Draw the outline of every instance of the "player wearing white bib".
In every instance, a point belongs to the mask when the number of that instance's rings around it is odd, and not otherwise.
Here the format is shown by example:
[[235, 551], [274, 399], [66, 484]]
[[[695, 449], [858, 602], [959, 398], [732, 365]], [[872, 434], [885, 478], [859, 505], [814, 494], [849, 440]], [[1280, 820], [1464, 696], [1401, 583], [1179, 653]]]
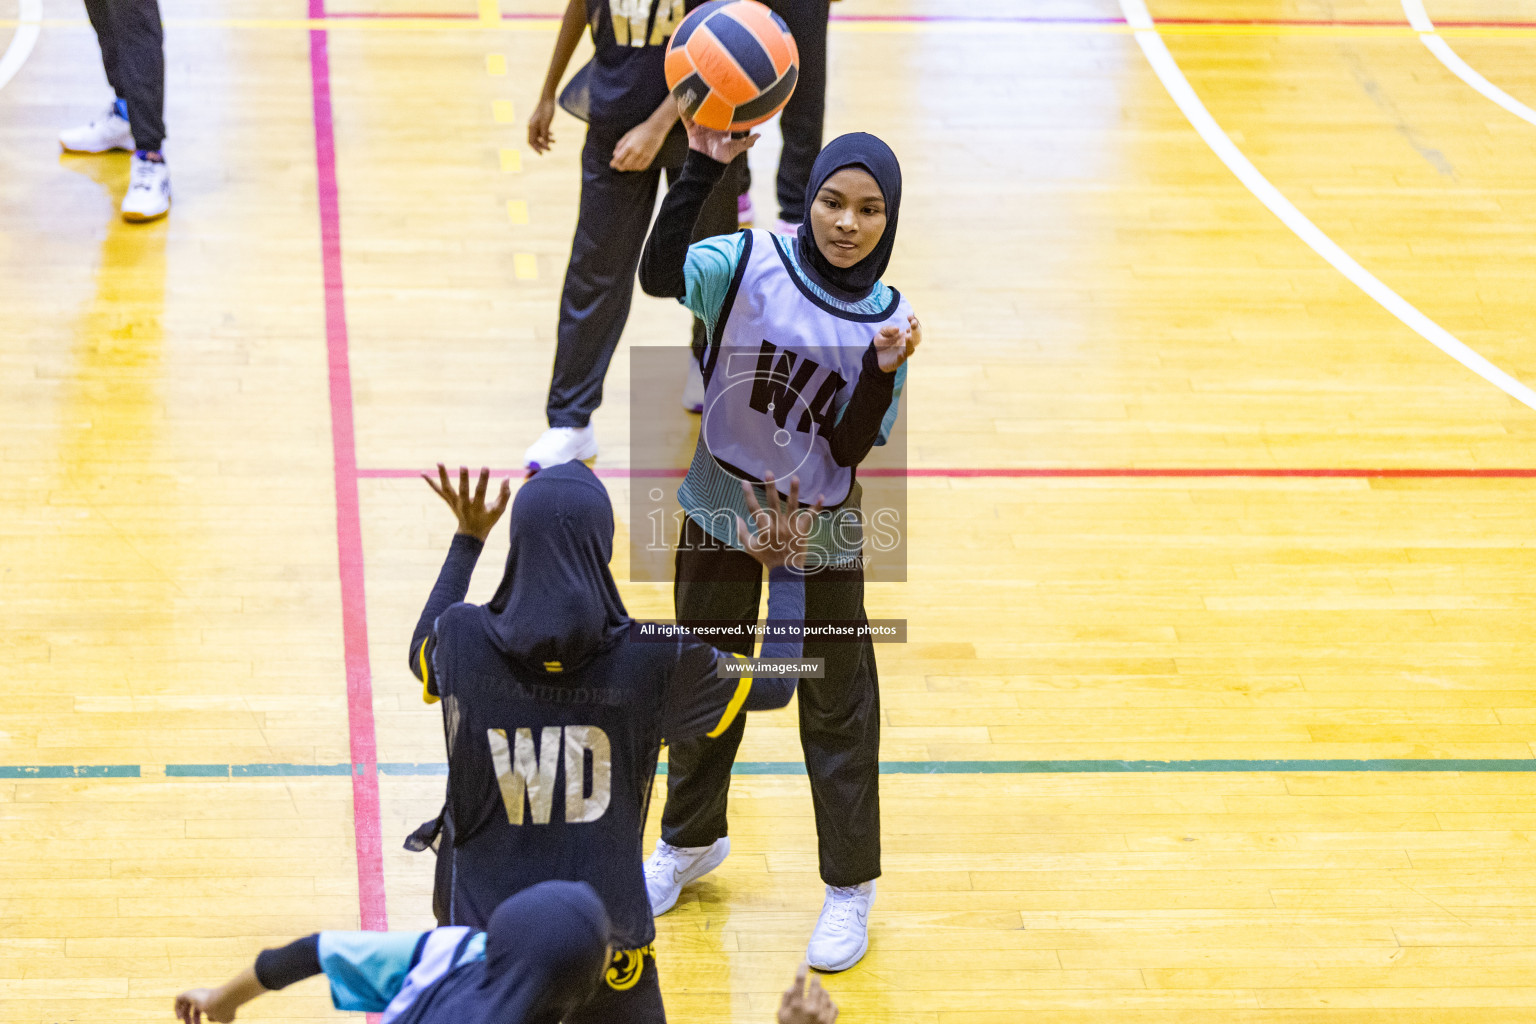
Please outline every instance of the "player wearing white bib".
[[[864, 623], [862, 544], [856, 469], [873, 445], [883, 443], [895, 418], [907, 360], [921, 341], [920, 328], [904, 298], [880, 281], [894, 244], [901, 189], [900, 165], [887, 145], [869, 134], [845, 135], [829, 143], [815, 163], [806, 192], [807, 218], [794, 239], [753, 230], [687, 244], [697, 216], [730, 163], [754, 142], [688, 124], [690, 150], [681, 176], [668, 193], [642, 258], [639, 280], [648, 294], [677, 296], [709, 329], [702, 366], [706, 384], [699, 443], [678, 497], [687, 514], [676, 556], [675, 613], [683, 625], [756, 622], [762, 569], [735, 545], [731, 529], [742, 499], [739, 482], [799, 475], [805, 496], [822, 500], [827, 509], [807, 551], [806, 623]], [[811, 966], [831, 972], [851, 967], [867, 950], [867, 920], [880, 867], [878, 778], [879, 696], [873, 646], [866, 635], [855, 642], [806, 639], [804, 656], [825, 659], [825, 678], [801, 681], [800, 732], [813, 796], [826, 901], [806, 954]], [[729, 851], [726, 809], [731, 767], [744, 730], [740, 721], [710, 743], [677, 742], [671, 748], [662, 838], [646, 866], [653, 912], [672, 908], [683, 886], [719, 866]]]

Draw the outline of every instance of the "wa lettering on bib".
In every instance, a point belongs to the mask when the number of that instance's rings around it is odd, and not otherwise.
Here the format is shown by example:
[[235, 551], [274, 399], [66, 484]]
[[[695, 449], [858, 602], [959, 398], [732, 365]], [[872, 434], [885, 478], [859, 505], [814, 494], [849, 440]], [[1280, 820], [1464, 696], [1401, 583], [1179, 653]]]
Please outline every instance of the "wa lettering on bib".
[[676, 26], [686, 15], [684, 0], [607, 0], [616, 44], [622, 46], [640, 47], [661, 45], [670, 37]]
[[861, 372], [864, 353], [880, 329], [890, 324], [905, 328], [911, 307], [893, 288], [891, 304], [883, 311], [863, 315], [839, 310], [810, 291], [790, 265], [775, 236], [755, 229], [748, 234], [744, 254], [705, 363], [706, 393], [700, 436], [710, 454], [727, 468], [759, 481], [771, 473], [786, 491], [789, 477], [799, 475], [803, 501], [821, 497], [829, 508], [846, 501], [854, 479], [853, 467], [839, 467], [831, 456], [829, 438]]

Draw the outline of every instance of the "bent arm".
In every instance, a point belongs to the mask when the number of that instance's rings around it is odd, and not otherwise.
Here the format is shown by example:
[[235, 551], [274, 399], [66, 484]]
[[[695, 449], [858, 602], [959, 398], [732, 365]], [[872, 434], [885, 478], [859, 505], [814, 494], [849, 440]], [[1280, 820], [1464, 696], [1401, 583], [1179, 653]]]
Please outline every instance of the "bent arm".
[[189, 1023], [204, 1015], [212, 1022], [233, 1021], [239, 1008], [268, 991], [275, 991], [301, 980], [322, 973], [319, 955], [319, 933], [296, 940], [288, 945], [264, 950], [257, 957], [253, 964], [222, 985], [211, 989], [192, 989], [177, 996], [174, 1009], [178, 1019]]
[[639, 268], [639, 279], [642, 289], [651, 296], [681, 298], [686, 294], [685, 265], [696, 222], [708, 198], [725, 173], [727, 166], [694, 149], [690, 149], [679, 177], [667, 191], [643, 252]]
[[834, 426], [828, 441], [833, 460], [841, 467], [852, 467], [861, 463], [879, 438], [884, 420], [894, 398], [897, 373], [884, 371], [880, 368], [874, 344], [870, 343], [864, 354], [860, 373], [849, 401], [842, 416]]

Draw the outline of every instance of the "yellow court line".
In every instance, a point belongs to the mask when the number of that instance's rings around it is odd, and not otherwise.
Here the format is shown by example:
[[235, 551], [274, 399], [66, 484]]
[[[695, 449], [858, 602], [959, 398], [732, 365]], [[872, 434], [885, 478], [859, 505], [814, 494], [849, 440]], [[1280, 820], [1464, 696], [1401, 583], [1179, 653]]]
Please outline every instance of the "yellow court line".
[[[455, 19], [426, 16], [407, 18], [335, 18], [307, 19], [211, 18], [164, 18], [166, 26], [185, 28], [237, 28], [310, 30], [443, 31], [554, 33], [559, 29], [557, 20], [505, 20], [498, 22], [463, 18]], [[1120, 23], [1019, 23], [974, 21], [960, 22], [834, 22], [830, 30], [841, 33], [898, 34], [1129, 35], [1135, 30]], [[1407, 25], [1356, 26], [1334, 25], [1159, 24], [1155, 30], [1162, 36], [1233, 37], [1416, 38], [1418, 33]], [[1536, 39], [1536, 26], [1477, 26], [1471, 27], [1442, 27], [1437, 30], [1441, 36], [1475, 39]], [[51, 28], [88, 28], [89, 21], [82, 19], [50, 19], [29, 23]], [[0, 27], [14, 28], [22, 24], [18, 19], [0, 19]]]
[[504, 124], [513, 122], [515, 118], [513, 102], [509, 100], [494, 100], [493, 105], [493, 118], [496, 123]]
[[501, 11], [498, 0], [478, 0], [479, 21], [482, 26], [499, 27], [502, 22]]
[[522, 165], [520, 151], [509, 148], [500, 148], [499, 153], [500, 166], [502, 171], [508, 173], [521, 173]]
[[528, 205], [526, 201], [513, 199], [506, 202], [506, 207], [510, 222], [515, 225], [525, 225], [529, 223]]
[[507, 75], [508, 67], [505, 55], [498, 53], [491, 53], [486, 55], [486, 68], [488, 75], [499, 77]]
[[521, 280], [533, 280], [538, 278], [537, 258], [533, 253], [514, 253], [514, 276]]

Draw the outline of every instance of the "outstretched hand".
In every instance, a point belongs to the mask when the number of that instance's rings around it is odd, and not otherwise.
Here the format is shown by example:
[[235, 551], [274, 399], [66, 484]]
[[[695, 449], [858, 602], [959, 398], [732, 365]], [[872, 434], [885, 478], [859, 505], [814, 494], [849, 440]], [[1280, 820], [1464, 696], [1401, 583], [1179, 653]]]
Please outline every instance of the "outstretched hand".
[[752, 147], [761, 136], [755, 132], [740, 138], [734, 137], [730, 132], [707, 128], [698, 124], [682, 110], [682, 105], [679, 101], [680, 116], [687, 131], [690, 149], [697, 151], [720, 163], [728, 164]]
[[922, 337], [920, 324], [914, 315], [908, 315], [908, 326], [905, 330], [895, 325], [882, 327], [874, 339], [877, 358], [881, 371], [888, 373], [892, 373], [911, 357], [921, 343]]
[[488, 468], [481, 469], [475, 491], [471, 496], [468, 467], [459, 467], [459, 486], [456, 492], [443, 464], [438, 464], [438, 482], [425, 474], [421, 476], [454, 513], [458, 521], [458, 532], [484, 542], [508, 506], [511, 492], [509, 479], [503, 481], [495, 504], [488, 508], [485, 501], [490, 472]]
[[811, 977], [807, 986], [808, 966], [803, 961], [797, 970], [794, 983], [783, 995], [777, 1018], [779, 1024], [833, 1024], [838, 1015], [838, 1008], [817, 978]]
[[766, 491], [767, 508], [760, 507], [751, 484], [743, 480], [742, 485], [749, 512], [748, 520], [738, 520], [737, 529], [738, 540], [743, 550], [766, 567], [788, 566], [795, 569], [804, 569], [806, 548], [815, 517], [823, 510], [820, 496], [807, 515], [799, 506], [799, 477], [791, 477], [789, 496], [782, 508], [773, 474], [765, 474], [763, 483]]
[[187, 991], [177, 996], [174, 1006], [174, 1011], [177, 1019], [185, 1024], [202, 1024], [203, 1019], [220, 1024], [235, 1020], [235, 1008], [224, 1006], [217, 989], [199, 988]]

